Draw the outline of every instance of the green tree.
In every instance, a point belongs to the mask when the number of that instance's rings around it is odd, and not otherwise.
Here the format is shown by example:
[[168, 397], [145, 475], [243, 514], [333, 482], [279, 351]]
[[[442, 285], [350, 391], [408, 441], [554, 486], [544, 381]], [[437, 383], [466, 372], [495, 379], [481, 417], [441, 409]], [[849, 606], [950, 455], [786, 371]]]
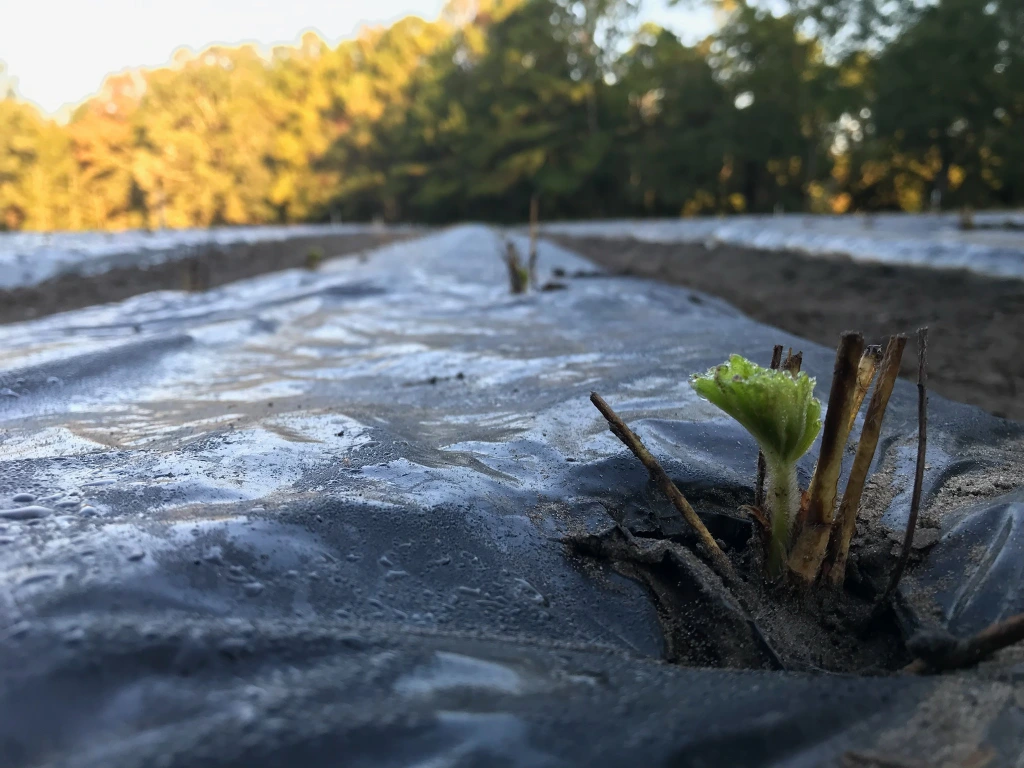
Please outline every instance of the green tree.
[[110, 76], [105, 80], [100, 93], [76, 108], [67, 129], [77, 173], [75, 190], [77, 225], [87, 228], [109, 228], [120, 229], [145, 226], [147, 222], [143, 196], [134, 176], [136, 152], [134, 116], [147, 83], [142, 73], [135, 71]]
[[585, 63], [576, 33], [585, 35], [594, 22], [574, 16], [578, 29], [565, 20], [565, 8], [549, 0], [527, 0], [487, 29], [487, 52], [465, 71], [472, 83], [465, 90], [465, 107], [473, 121], [465, 156], [473, 170], [468, 194], [474, 202], [471, 213], [489, 218], [524, 217], [530, 197], [537, 193], [553, 214], [573, 215], [600, 205], [593, 182], [610, 145], [610, 135], [599, 127], [598, 104], [600, 84], [587, 70], [594, 62]]
[[998, 130], [996, 112], [1002, 108], [1005, 72], [1000, 72], [1004, 37], [996, 1], [982, 9], [972, 0], [945, 0], [923, 12], [920, 19], [883, 52], [877, 61], [875, 119], [879, 137], [890, 144], [892, 153], [899, 156], [900, 172], [917, 178], [919, 189], [931, 191], [937, 203], [947, 199], [954, 168], [963, 176], [952, 181], [961, 191], [960, 200], [974, 204], [984, 203], [982, 174], [991, 159], [992, 130]]
[[306, 33], [298, 47], [282, 46], [274, 50], [272, 63], [268, 72], [268, 87], [264, 96], [267, 113], [272, 123], [270, 139], [265, 161], [273, 179], [267, 194], [275, 219], [282, 222], [323, 218], [330, 199], [338, 183], [338, 176], [319, 167], [319, 161], [339, 132], [333, 84], [341, 81], [345, 74], [340, 56], [313, 33]]
[[68, 227], [71, 222], [71, 193], [73, 189], [74, 169], [69, 157], [67, 135], [51, 121], [43, 119], [34, 107], [18, 99], [11, 80], [5, 75], [5, 70], [0, 64], [0, 228], [45, 230]]
[[726, 167], [730, 148], [727, 131], [732, 122], [735, 109], [729, 94], [716, 79], [702, 48], [686, 47], [671, 33], [648, 23], [641, 29], [633, 46], [619, 63], [621, 76], [615, 88], [614, 112], [625, 118], [614, 143], [622, 166], [616, 170], [631, 211], [648, 215], [668, 215], [708, 213], [726, 210], [729, 204], [723, 172]]
[[778, 16], [741, 3], [711, 43], [709, 62], [737, 108], [728, 131], [733, 179], [748, 211], [769, 211], [780, 205], [791, 211], [808, 207], [809, 184], [828, 170], [828, 151], [832, 138], [831, 129], [841, 110], [836, 68], [825, 61], [820, 43], [799, 33], [799, 18], [791, 15]]
[[266, 62], [253, 47], [227, 48], [217, 46], [195, 55], [179, 50], [174, 67], [152, 71], [146, 79], [146, 89], [134, 117], [136, 147], [132, 175], [145, 196], [150, 226], [199, 227], [220, 224], [258, 223], [275, 220], [275, 212], [267, 197], [273, 181], [266, 159], [270, 153], [273, 125], [265, 105], [268, 92]]
[[265, 51], [248, 46], [179, 53], [168, 66], [113, 75], [62, 127], [14, 96], [10, 80], [0, 71], [0, 226], [7, 228], [123, 228], [382, 218], [391, 221], [522, 220], [536, 196], [546, 218], [784, 210], [920, 209], [935, 191], [947, 205], [1016, 206], [1024, 202], [1024, 0], [689, 0], [716, 9], [719, 29], [693, 47], [653, 25], [632, 29], [638, 0], [450, 0], [437, 22], [408, 18], [332, 47], [310, 33], [298, 44]]

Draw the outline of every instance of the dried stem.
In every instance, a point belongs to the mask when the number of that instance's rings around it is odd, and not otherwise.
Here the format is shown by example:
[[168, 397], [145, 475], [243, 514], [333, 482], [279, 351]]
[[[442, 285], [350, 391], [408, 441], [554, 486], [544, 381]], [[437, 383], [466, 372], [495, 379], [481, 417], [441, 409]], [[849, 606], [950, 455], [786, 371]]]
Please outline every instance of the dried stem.
[[[668, 614], [662, 624], [665, 630], [666, 660], [680, 661], [690, 656], [694, 642], [710, 644], [725, 665], [768, 664], [772, 669], [784, 670], [785, 666], [766, 634], [754, 618], [753, 602], [742, 592], [724, 585], [714, 570], [683, 545], [664, 539], [637, 538], [623, 525], [616, 523], [615, 527], [603, 534], [569, 534], [562, 540], [581, 553], [615, 561], [618, 571], [643, 583], [650, 591], [660, 612]], [[695, 617], [698, 624], [709, 623], [708, 627], [686, 627]], [[702, 610], [689, 612], [689, 619], [679, 613], [700, 605]], [[707, 636], [699, 641], [694, 636], [693, 629]], [[669, 573], [659, 574], [665, 564], [670, 566]]]
[[910, 510], [901, 551], [898, 561], [890, 577], [889, 583], [878, 603], [878, 610], [886, 605], [898, 586], [910, 556], [921, 501], [927, 442], [927, 353], [928, 327], [918, 329], [918, 353], [919, 357], [918, 378], [918, 443], [915, 475]]
[[749, 505], [742, 505], [738, 508], [750, 515], [752, 519], [756, 524], [762, 537], [766, 545], [770, 536], [771, 524], [761, 508]]
[[864, 338], [858, 333], [843, 333], [838, 347], [827, 411], [823, 427], [820, 455], [808, 491], [807, 504], [803, 511], [801, 528], [797, 531], [796, 540], [789, 558], [789, 569], [804, 583], [810, 584], [817, 578], [825, 553], [832, 526], [838, 482], [843, 455], [849, 433], [850, 411], [853, 406], [859, 367], [864, 348]]
[[[763, 452], [759, 450], [757, 461], [757, 471], [755, 485], [755, 499], [754, 506], [760, 510], [764, 508], [765, 498], [766, 461]], [[775, 345], [773, 351], [770, 367], [773, 370], [778, 370], [782, 361], [783, 345]]]
[[882, 350], [880, 346], [873, 345], [866, 348], [862, 356], [858, 369], [856, 389], [854, 395], [854, 402], [851, 410], [847, 432], [851, 433], [857, 415], [869, 389], [882, 359]]
[[535, 288], [537, 287], [537, 280], [536, 269], [538, 257], [538, 233], [539, 211], [539, 198], [535, 193], [530, 200], [529, 244], [528, 266], [529, 284]]
[[592, 392], [590, 399], [607, 421], [611, 430], [648, 470], [650, 476], [696, 534], [710, 560], [711, 565], [727, 585], [739, 584], [739, 580], [730, 562], [715, 540], [689, 503], [654, 457], [637, 437], [599, 394]]
[[183, 275], [183, 289], [188, 292], [202, 292], [210, 289], [210, 267], [207, 253], [195, 251], [193, 256], [185, 260]]
[[965, 640], [953, 641], [946, 649], [934, 654], [930, 654], [928, 658], [919, 658], [903, 669], [904, 674], [921, 674], [932, 671], [942, 671], [967, 668], [976, 664], [1000, 650], [1020, 642], [1024, 641], [1024, 614], [1020, 614], [993, 624], [979, 633]]
[[855, 531], [856, 521], [866, 478], [877, 447], [885, 411], [899, 372], [906, 340], [904, 335], [890, 337], [881, 364], [877, 383], [867, 410], [854, 461], [833, 527], [822, 575], [830, 584], [839, 585], [844, 582], [850, 542]]
[[794, 355], [791, 348], [782, 364], [782, 369], [790, 373], [795, 376], [801, 371], [802, 363], [802, 352], [799, 352]]
[[526, 293], [529, 283], [528, 284], [529, 277], [528, 272], [523, 266], [518, 250], [515, 245], [511, 240], [506, 240], [506, 247], [505, 260], [508, 272], [511, 293], [515, 295]]

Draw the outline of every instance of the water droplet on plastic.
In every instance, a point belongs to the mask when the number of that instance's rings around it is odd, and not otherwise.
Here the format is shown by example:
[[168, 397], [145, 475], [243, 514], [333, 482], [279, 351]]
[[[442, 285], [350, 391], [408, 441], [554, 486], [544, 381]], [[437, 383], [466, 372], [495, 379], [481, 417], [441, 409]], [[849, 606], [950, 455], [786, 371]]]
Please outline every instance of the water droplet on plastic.
[[[338, 642], [344, 647], [350, 650], [358, 651], [366, 649], [370, 645], [361, 637], [354, 634], [346, 634], [338, 637]], [[348, 614], [347, 611], [340, 610], [335, 613], [339, 615], [342, 613]]]
[[53, 579], [58, 575], [54, 572], [48, 571], [31, 574], [20, 580], [19, 586], [26, 586]]
[[29, 493], [19, 493], [12, 498], [13, 502], [18, 503], [30, 503], [36, 500], [36, 495]]
[[518, 596], [524, 597], [532, 602], [546, 607], [549, 603], [547, 599], [544, 595], [525, 579], [521, 578], [515, 578], [514, 581], [516, 585], [516, 592]]
[[0, 510], [0, 518], [11, 520], [36, 520], [47, 517], [53, 513], [52, 509], [41, 506], [35, 505], [2, 510]]
[[221, 641], [218, 646], [218, 651], [222, 654], [230, 658], [238, 658], [245, 654], [249, 651], [249, 642], [244, 638], [239, 638], [227, 638]]
[[262, 583], [253, 581], [248, 583], [243, 586], [245, 593], [251, 597], [254, 597], [260, 594], [264, 591], [264, 586]]
[[85, 630], [79, 627], [78, 628], [74, 628], [65, 633], [64, 638], [64, 642], [69, 645], [73, 644], [77, 644], [84, 640], [86, 636]]

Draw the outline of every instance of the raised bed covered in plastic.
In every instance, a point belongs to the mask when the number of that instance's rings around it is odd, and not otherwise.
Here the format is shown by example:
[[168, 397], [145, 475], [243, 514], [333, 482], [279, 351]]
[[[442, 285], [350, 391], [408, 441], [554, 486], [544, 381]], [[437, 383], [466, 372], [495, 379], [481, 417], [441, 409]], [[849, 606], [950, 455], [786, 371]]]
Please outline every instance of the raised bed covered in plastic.
[[[200, 293], [163, 292], [0, 329], [0, 764], [12, 766], [547, 765], [871, 765], [876, 756], [913, 764], [1016, 764], [1024, 731], [1024, 677], [1012, 657], [957, 676], [918, 677], [821, 673], [812, 657], [790, 672], [666, 665], [662, 623], [645, 590], [606, 565], [571, 553], [563, 538], [608, 527], [612, 511], [639, 533], [672, 523], [669, 509], [587, 399], [597, 389], [637, 431], [698, 509], [728, 538], [745, 524], [735, 508], [751, 499], [755, 446], [742, 430], [693, 394], [686, 378], [736, 352], [761, 361], [777, 342], [803, 349], [805, 366], [826, 392], [834, 353], [751, 321], [714, 298], [645, 281], [597, 275], [582, 258], [542, 243], [542, 274], [560, 270], [567, 289], [510, 297], [497, 234], [483, 227], [461, 227], [309, 271], [282, 272]], [[901, 617], [907, 632], [929, 625], [966, 635], [1024, 609], [1024, 506], [1017, 502], [1021, 427], [933, 396], [923, 524], [925, 556], [904, 582]], [[888, 413], [869, 497], [898, 540], [908, 505], [916, 425], [913, 387], [899, 382]]]

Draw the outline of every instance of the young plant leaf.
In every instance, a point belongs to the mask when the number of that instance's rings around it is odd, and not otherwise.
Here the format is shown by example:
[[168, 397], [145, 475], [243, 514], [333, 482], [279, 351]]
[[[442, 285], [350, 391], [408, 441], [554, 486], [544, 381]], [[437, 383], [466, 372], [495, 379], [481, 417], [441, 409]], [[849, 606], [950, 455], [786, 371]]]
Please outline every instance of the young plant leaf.
[[785, 464], [795, 463], [812, 445], [821, 427], [821, 404], [813, 395], [815, 380], [803, 372], [795, 376], [785, 371], [764, 368], [738, 355], [732, 355], [727, 363], [712, 368], [705, 374], [692, 376], [690, 382], [696, 392], [738, 421], [756, 440], [769, 461]]
[[728, 362], [690, 380], [695, 391], [737, 420], [757, 441], [765, 458], [767, 473], [767, 485], [764, 502], [771, 524], [771, 537], [766, 565], [769, 577], [778, 578], [782, 573], [792, 537], [792, 524], [799, 508], [800, 495], [796, 473], [796, 462], [811, 446], [821, 427], [821, 403], [813, 397], [814, 380], [803, 373], [763, 368], [738, 355], [732, 355]]

